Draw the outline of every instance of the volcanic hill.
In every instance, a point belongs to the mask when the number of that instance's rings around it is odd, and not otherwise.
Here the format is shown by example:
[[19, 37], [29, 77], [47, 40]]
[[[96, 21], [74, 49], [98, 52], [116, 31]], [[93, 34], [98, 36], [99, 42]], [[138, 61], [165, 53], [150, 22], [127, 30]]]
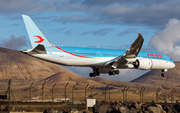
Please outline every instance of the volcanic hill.
[[17, 83], [32, 81], [36, 81], [44, 79], [59, 72], [64, 73], [70, 72], [68, 70], [63, 68], [60, 66], [59, 65], [47, 62], [33, 57], [22, 53], [18, 51], [11, 50], [3, 48], [0, 48], [0, 81], [8, 81], [8, 79], [13, 79], [11, 80]]

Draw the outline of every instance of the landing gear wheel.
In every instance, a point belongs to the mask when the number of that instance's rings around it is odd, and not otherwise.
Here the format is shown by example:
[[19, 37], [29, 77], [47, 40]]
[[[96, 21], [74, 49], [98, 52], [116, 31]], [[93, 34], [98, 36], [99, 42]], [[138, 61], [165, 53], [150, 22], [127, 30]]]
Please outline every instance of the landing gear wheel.
[[93, 77], [99, 76], [100, 75], [99, 70], [99, 68], [94, 68], [96, 67], [92, 68], [93, 69], [93, 73], [90, 75]]
[[112, 74], [112, 72], [110, 70], [109, 73], [110, 77]]
[[115, 70], [112, 68], [109, 72], [110, 77], [112, 75], [114, 75], [119, 74], [119, 70]]
[[112, 73], [112, 75], [115, 75], [116, 74], [114, 70]]
[[93, 77], [93, 73], [90, 73], [89, 76], [92, 77]]
[[165, 77], [165, 73], [167, 70], [168, 69], [163, 69], [162, 72], [161, 76], [164, 77]]
[[96, 76], [99, 76], [101, 74], [98, 72], [97, 71]]
[[118, 74], [119, 74], [119, 70], [115, 70], [115, 73]]
[[161, 76], [164, 77], [165, 77], [165, 73], [162, 73]]
[[93, 77], [96, 77], [96, 73], [93, 73]]

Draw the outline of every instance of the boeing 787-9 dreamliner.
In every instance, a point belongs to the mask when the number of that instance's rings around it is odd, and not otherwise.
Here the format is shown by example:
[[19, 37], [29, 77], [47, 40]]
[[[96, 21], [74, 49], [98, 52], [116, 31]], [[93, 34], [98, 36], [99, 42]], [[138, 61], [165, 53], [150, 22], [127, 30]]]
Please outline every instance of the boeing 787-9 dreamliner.
[[32, 47], [32, 49], [28, 49], [23, 51], [22, 52], [27, 54], [44, 60], [62, 65], [71, 66], [75, 66], [90, 67], [93, 71], [88, 75], [91, 77], [99, 76], [101, 72], [102, 73], [107, 73], [111, 75], [119, 74], [119, 69], [130, 69], [151, 70], [162, 70], [162, 72], [161, 76], [165, 76], [165, 73], [167, 70], [175, 67], [175, 64], [170, 57], [164, 54], [155, 52], [150, 52], [140, 51], [144, 40], [141, 34], [139, 32], [137, 39], [132, 43], [130, 48], [127, 50], [104, 49], [93, 48], [73, 47], [62, 46], [58, 46], [51, 44], [36, 25], [30, 17], [26, 15], [22, 15], [29, 37]]

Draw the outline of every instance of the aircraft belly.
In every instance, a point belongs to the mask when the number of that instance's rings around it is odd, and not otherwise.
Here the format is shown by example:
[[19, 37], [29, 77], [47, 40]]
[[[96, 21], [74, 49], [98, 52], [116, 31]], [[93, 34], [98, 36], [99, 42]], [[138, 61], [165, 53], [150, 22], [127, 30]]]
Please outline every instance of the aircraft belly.
[[53, 54], [29, 54], [31, 55], [38, 58], [43, 59], [48, 61], [53, 62], [64, 65], [73, 66], [89, 66], [87, 67], [95, 66], [99, 67], [104, 66], [104, 63], [112, 58], [95, 57], [89, 58], [70, 57], [69, 55], [63, 54], [65, 55]]
[[108, 58], [94, 57], [92, 58], [75, 58], [67, 59], [70, 61], [68, 65], [79, 66], [87, 66], [92, 67], [90, 66], [95, 66], [99, 67], [104, 66], [104, 63], [110, 59]]
[[[49, 61], [54, 63], [61, 64], [60, 60], [59, 59], [59, 55], [43, 54], [30, 54], [30, 55], [44, 60]], [[70, 61], [66, 61], [67, 63]], [[64, 60], [64, 62], [65, 62], [65, 61]]]
[[78, 66], [85, 66], [92, 65], [95, 60], [96, 59], [66, 59], [70, 61], [67, 65]]

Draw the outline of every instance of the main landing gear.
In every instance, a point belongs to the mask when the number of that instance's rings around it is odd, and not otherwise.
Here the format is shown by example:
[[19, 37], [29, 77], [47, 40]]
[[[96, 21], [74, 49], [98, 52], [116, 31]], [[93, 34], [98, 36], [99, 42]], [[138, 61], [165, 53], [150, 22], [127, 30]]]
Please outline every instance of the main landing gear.
[[91, 77], [95, 77], [100, 75], [100, 71], [102, 73], [108, 73], [110, 76], [113, 75], [119, 74], [119, 70], [114, 70], [113, 68], [109, 69], [111, 68], [103, 68], [105, 69], [99, 68], [101, 69], [97, 68], [93, 68], [93, 73], [90, 73], [89, 76]]
[[89, 76], [91, 77], [95, 77], [100, 75], [99, 70], [99, 68], [94, 68], [93, 71], [93, 73], [90, 73]]
[[164, 69], [163, 71], [162, 69], [162, 73], [161, 76], [164, 77], [165, 77], [165, 73], [167, 70], [168, 69]]
[[112, 75], [119, 74], [119, 70], [117, 70], [111, 69], [109, 72], [110, 77]]

